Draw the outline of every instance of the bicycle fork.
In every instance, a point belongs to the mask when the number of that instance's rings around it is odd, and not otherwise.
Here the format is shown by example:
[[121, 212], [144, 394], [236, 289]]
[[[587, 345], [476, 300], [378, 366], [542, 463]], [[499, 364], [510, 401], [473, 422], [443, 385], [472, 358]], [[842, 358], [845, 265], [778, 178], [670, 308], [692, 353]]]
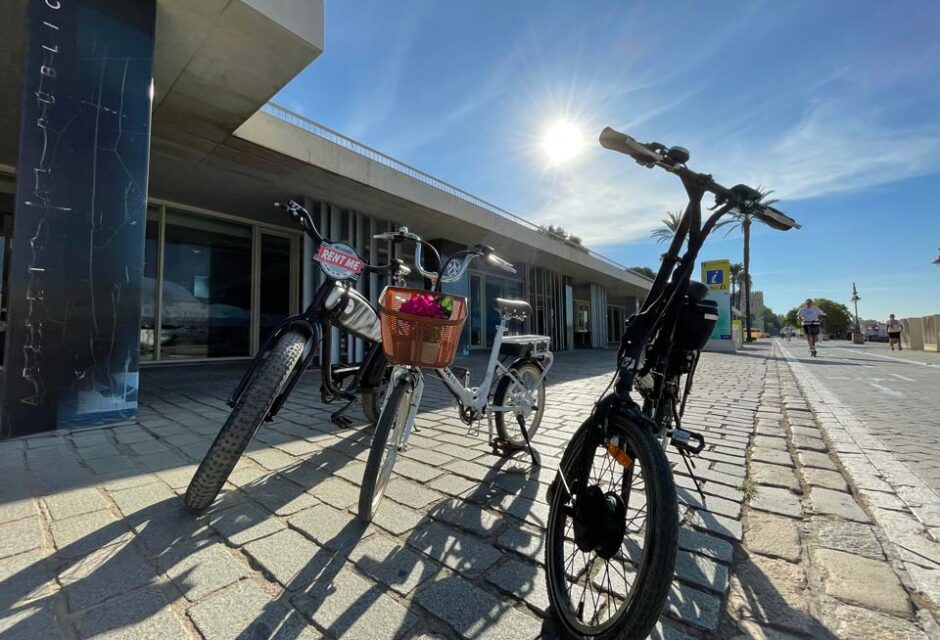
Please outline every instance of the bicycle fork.
[[[413, 381], [411, 399], [410, 397], [409, 408], [404, 430], [398, 446], [400, 452], [407, 449], [407, 443], [414, 428], [416, 417], [421, 401], [425, 384], [424, 377], [420, 370], [413, 370], [409, 372], [412, 376]], [[390, 384], [389, 389], [393, 388]]]

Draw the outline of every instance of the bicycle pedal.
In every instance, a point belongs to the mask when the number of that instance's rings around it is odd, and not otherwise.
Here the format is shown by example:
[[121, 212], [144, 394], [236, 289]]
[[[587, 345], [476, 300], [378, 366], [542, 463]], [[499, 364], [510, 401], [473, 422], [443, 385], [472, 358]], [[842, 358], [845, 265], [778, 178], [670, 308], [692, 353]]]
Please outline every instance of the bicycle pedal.
[[694, 455], [698, 455], [705, 448], [705, 439], [702, 434], [689, 430], [678, 428], [673, 431], [671, 435], [670, 443], [679, 450]]
[[513, 453], [513, 450], [508, 441], [498, 438], [494, 438], [490, 441], [490, 445], [494, 454], [500, 457], [507, 457]]

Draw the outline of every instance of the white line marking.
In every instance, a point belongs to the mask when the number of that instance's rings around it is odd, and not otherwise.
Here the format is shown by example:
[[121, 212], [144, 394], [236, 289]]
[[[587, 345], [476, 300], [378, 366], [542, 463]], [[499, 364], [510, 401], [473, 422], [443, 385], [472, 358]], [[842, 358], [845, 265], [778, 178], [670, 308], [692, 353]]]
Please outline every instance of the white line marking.
[[913, 379], [899, 374], [894, 373], [890, 373], [888, 374], [899, 379], [904, 380], [910, 382], [915, 382], [917, 381]]
[[910, 364], [936, 368], [940, 368], [940, 365], [928, 363], [929, 362], [922, 362], [880, 354], [865, 350], [854, 350], [843, 347], [835, 347], [835, 348], [855, 354], [862, 353], [865, 355], [869, 355], [906, 364]]
[[869, 382], [869, 385], [888, 395], [896, 397], [901, 397], [904, 395], [900, 392], [898, 392], [881, 385], [874, 382]]

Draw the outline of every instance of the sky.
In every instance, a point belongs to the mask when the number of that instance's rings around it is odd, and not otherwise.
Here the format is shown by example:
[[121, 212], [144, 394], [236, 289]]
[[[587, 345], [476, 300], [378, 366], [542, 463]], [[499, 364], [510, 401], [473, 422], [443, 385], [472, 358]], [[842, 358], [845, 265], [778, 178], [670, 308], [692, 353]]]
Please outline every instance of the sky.
[[[742, 183], [774, 190], [779, 208], [798, 220], [804, 228], [784, 233], [755, 225], [751, 243], [753, 288], [764, 291], [766, 304], [781, 314], [808, 297], [824, 297], [848, 304], [854, 281], [860, 294], [859, 315], [867, 319], [940, 313], [940, 268], [930, 263], [940, 252], [940, 67], [940, 2], [857, 1], [731, 2], [523, 1], [325, 0], [326, 51], [274, 98], [278, 103], [539, 224], [558, 224], [596, 250], [625, 265], [655, 267], [664, 248], [649, 237], [667, 211], [681, 209], [686, 201], [679, 181], [665, 172], [646, 169], [595, 144], [599, 130], [608, 125], [642, 140], [686, 147], [692, 153], [688, 165], [727, 186]], [[570, 123], [586, 141], [577, 155], [566, 162], [550, 162], [544, 150], [545, 133], [558, 122]], [[698, 258], [742, 260], [741, 234], [716, 234]]]

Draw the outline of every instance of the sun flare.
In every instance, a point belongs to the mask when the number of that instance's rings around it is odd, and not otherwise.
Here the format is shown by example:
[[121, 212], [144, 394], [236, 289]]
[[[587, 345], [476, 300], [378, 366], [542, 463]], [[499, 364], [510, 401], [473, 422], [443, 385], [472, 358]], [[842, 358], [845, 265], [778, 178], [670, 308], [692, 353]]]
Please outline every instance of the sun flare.
[[585, 140], [579, 127], [570, 121], [562, 120], [556, 122], [545, 132], [542, 143], [543, 150], [551, 163], [556, 164], [567, 161], [579, 154], [585, 145]]

